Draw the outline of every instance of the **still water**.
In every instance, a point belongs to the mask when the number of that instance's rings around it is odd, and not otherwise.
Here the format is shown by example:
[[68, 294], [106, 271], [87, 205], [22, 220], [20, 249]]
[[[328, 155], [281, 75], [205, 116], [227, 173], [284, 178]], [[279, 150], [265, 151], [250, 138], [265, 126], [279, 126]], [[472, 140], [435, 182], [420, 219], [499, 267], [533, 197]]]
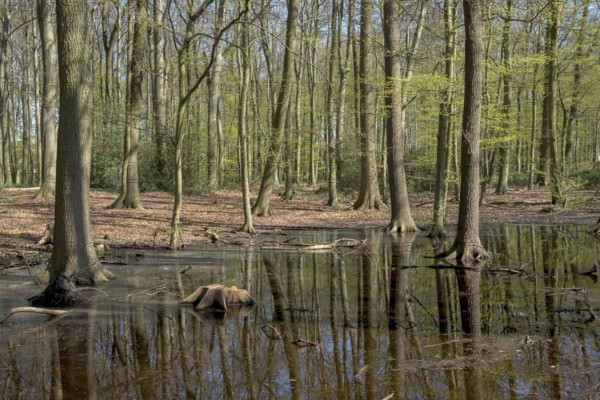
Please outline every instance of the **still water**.
[[[517, 226], [482, 226], [482, 241], [495, 256], [479, 270], [447, 268], [443, 263], [430, 258], [442, 244], [427, 239], [424, 233], [390, 237], [376, 230], [292, 232], [263, 241], [260, 246], [226, 246], [171, 252], [112, 253], [106, 259], [128, 264], [108, 266], [119, 276], [116, 280], [85, 292], [91, 303], [59, 319], [17, 313], [0, 326], [0, 398], [49, 399], [195, 398], [200, 399], [425, 399], [600, 398], [600, 290], [596, 274], [583, 274], [600, 262], [600, 241], [586, 234], [585, 227]], [[249, 308], [231, 309], [225, 314], [199, 313], [176, 303], [201, 285], [220, 283], [247, 288], [257, 303]], [[25, 277], [7, 276], [1, 278], [0, 316], [13, 307], [27, 305], [24, 299], [39, 290], [24, 283]], [[296, 243], [329, 243], [341, 238], [367, 239], [363, 247], [314, 252], [291, 246]]]

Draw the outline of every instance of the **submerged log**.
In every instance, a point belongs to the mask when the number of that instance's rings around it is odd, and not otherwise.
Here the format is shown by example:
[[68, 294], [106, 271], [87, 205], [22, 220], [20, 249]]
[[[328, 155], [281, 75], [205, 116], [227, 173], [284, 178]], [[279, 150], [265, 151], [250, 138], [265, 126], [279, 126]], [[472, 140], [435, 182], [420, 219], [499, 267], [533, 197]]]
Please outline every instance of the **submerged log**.
[[184, 304], [193, 304], [194, 310], [199, 311], [207, 309], [224, 312], [228, 310], [228, 307], [233, 306], [251, 305], [255, 303], [246, 289], [239, 289], [235, 286], [228, 287], [221, 284], [209, 284], [211, 285], [201, 286], [190, 295], [180, 302]]

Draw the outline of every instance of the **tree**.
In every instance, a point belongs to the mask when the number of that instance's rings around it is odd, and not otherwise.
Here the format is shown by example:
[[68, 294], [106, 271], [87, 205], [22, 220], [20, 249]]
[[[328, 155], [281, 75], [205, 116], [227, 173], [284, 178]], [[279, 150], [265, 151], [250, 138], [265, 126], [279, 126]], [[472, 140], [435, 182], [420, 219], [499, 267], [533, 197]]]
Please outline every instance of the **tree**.
[[503, 68], [501, 77], [503, 96], [502, 111], [502, 130], [505, 137], [499, 150], [500, 162], [499, 174], [496, 189], [496, 194], [506, 194], [508, 191], [508, 177], [510, 170], [510, 156], [509, 147], [510, 143], [509, 139], [510, 135], [510, 116], [512, 103], [511, 90], [511, 76], [510, 72], [511, 64], [511, 46], [510, 40], [512, 9], [512, 0], [507, 0], [506, 4], [502, 36], [501, 55]]
[[296, 46], [296, 42], [298, 11], [298, 4], [297, 0], [287, 0], [286, 43], [282, 68], [282, 78], [279, 89], [275, 111], [272, 120], [272, 130], [268, 147], [268, 153], [258, 195], [252, 210], [253, 215], [260, 216], [265, 216], [270, 215], [270, 201], [277, 168], [281, 157], [283, 134], [291, 96], [293, 68]]
[[433, 219], [431, 229], [428, 235], [430, 237], [443, 237], [446, 235], [445, 224], [447, 192], [448, 188], [446, 180], [449, 161], [449, 150], [448, 148], [450, 132], [450, 122], [454, 93], [452, 86], [455, 78], [455, 64], [454, 60], [456, 51], [456, 0], [444, 0], [445, 48], [444, 52], [445, 64], [445, 77], [447, 80], [447, 85], [443, 92], [438, 119], [437, 146], [436, 159], [436, 178], [434, 192], [434, 202]]
[[42, 177], [40, 189], [35, 196], [36, 199], [49, 198], [54, 197], [56, 176], [56, 154], [57, 150], [56, 123], [55, 119], [57, 96], [57, 88], [58, 84], [57, 79], [57, 63], [55, 43], [54, 26], [51, 20], [51, 10], [48, 0], [38, 0], [37, 5], [37, 17], [41, 43], [42, 63], [41, 120], [40, 132], [43, 138], [43, 148]]
[[9, 12], [10, 6], [10, 0], [4, 0], [2, 6], [1, 14], [0, 41], [0, 130], [2, 145], [2, 169], [3, 175], [2, 184], [2, 188], [12, 187], [14, 183], [12, 173], [10, 150], [10, 138], [8, 128], [8, 95], [6, 92], [5, 80], [7, 61], [8, 37], [9, 37], [10, 19], [11, 16]]
[[[222, 50], [222, 45], [219, 43], [216, 48], [215, 57], [211, 70], [207, 78], [208, 100], [208, 123], [207, 127], [208, 137], [208, 189], [213, 190], [219, 186], [220, 159], [221, 160], [220, 152], [221, 120], [220, 110], [221, 94], [221, 73], [223, 61]], [[221, 28], [223, 23], [223, 19], [225, 4], [225, 0], [217, 0], [214, 29], [216, 34]]]
[[[539, 167], [536, 182], [540, 185], [547, 185], [556, 180], [556, 148], [556, 107], [555, 103], [556, 99], [556, 90], [557, 72], [558, 68], [557, 61], [559, 20], [562, 0], [551, 0], [549, 4], [545, 35], [544, 50], [544, 68], [543, 89], [542, 122], [541, 136], [539, 144]], [[558, 192], [558, 182], [552, 184], [552, 201], [554, 205], [559, 193], [554, 193], [556, 188]]]
[[246, 118], [247, 116], [247, 101], [250, 82], [251, 66], [249, 39], [249, 22], [245, 15], [242, 21], [240, 44], [241, 62], [241, 88], [238, 109], [238, 115], [239, 167], [242, 188], [244, 220], [244, 224], [241, 230], [248, 233], [255, 233], [252, 220], [252, 215], [250, 202], [249, 173], [248, 161], [247, 124]]
[[483, 93], [483, 21], [482, 10], [483, 4], [478, 0], [463, 0], [463, 8], [465, 24], [465, 66], [464, 79], [465, 83], [461, 141], [461, 162], [460, 171], [461, 175], [460, 198], [457, 234], [452, 246], [446, 251], [438, 254], [438, 257], [447, 257], [454, 253], [457, 260], [475, 260], [487, 258], [487, 253], [481, 243], [479, 235], [479, 181], [480, 139]]
[[422, 30], [422, 22], [425, 12], [425, 2], [421, 2], [421, 8], [411, 48], [407, 56], [406, 71], [402, 73], [401, 58], [401, 48], [400, 7], [396, 0], [385, 0], [383, 8], [383, 22], [385, 53], [385, 78], [386, 82], [385, 93], [386, 119], [387, 154], [391, 207], [391, 220], [386, 228], [386, 232], [413, 232], [419, 230], [411, 216], [404, 163], [405, 116], [404, 107], [404, 90], [402, 78], [407, 82], [412, 77], [413, 57], [417, 47]]
[[[336, 62], [340, 64], [341, 42], [340, 33], [338, 27], [338, 22], [340, 11], [339, 0], [333, 0], [330, 27], [331, 44], [329, 50], [329, 71], [328, 69], [329, 84], [327, 88], [327, 134], [328, 180], [328, 201], [327, 205], [335, 208], [339, 206], [337, 187], [336, 139], [335, 138], [337, 131], [335, 130], [334, 93], [334, 83], [333, 85], [335, 66]], [[339, 102], [340, 98], [338, 94], [338, 113], [342, 112]], [[341, 78], [339, 85], [345, 84]]]
[[551, 200], [552, 204], [557, 204], [562, 200], [562, 196], [560, 188], [560, 182], [556, 138], [556, 97], [558, 65], [558, 40], [559, 20], [562, 7], [562, 0], [551, 0], [549, 14], [546, 28], [545, 45], [544, 86], [542, 121], [542, 139], [540, 153], [540, 172], [548, 179], [545, 175], [549, 174], [549, 179], [551, 190]]
[[375, 71], [373, 67], [375, 57], [374, 50], [375, 41], [374, 20], [374, 2], [370, 0], [361, 1], [360, 61], [359, 79], [360, 83], [360, 124], [361, 172], [359, 197], [353, 205], [353, 209], [377, 209], [385, 207], [380, 195], [376, 166], [376, 135], [375, 112], [375, 89], [372, 82]]
[[[219, 30], [215, 36], [208, 61], [204, 68], [191, 83], [189, 83], [188, 66], [190, 52], [194, 40], [197, 36], [195, 32], [195, 25], [199, 18], [204, 15], [213, 0], [206, 0], [195, 9], [185, 11], [188, 18], [185, 22], [185, 33], [177, 51], [177, 66], [179, 86], [178, 91], [178, 99], [176, 115], [176, 122], [173, 143], [174, 141], [175, 171], [175, 182], [173, 211], [171, 221], [171, 230], [169, 248], [173, 250], [183, 248], [180, 223], [183, 199], [183, 163], [182, 159], [183, 139], [185, 135], [186, 117], [188, 104], [192, 96], [204, 81], [213, 65], [218, 45], [224, 33], [247, 13], [249, 0], [244, 0], [244, 9], [233, 19]], [[172, 35], [176, 36], [175, 30]]]
[[571, 103], [569, 109], [565, 134], [565, 142], [563, 163], [565, 166], [572, 161], [572, 154], [574, 146], [574, 138], [577, 128], [579, 109], [579, 104], [582, 100], [582, 93], [581, 83], [583, 75], [583, 58], [587, 55], [584, 49], [588, 24], [588, 17], [590, 5], [590, 0], [584, 0], [582, 6], [582, 12], [580, 25], [577, 34], [575, 47], [575, 64], [573, 68], [573, 78], [571, 98]]
[[143, 89], [144, 67], [146, 51], [147, 19], [147, 0], [136, 0], [135, 22], [134, 23], [131, 55], [129, 65], [129, 81], [127, 123], [125, 131], [124, 150], [123, 156], [121, 190], [119, 197], [111, 204], [109, 208], [142, 208], [140, 197], [138, 169], [139, 134], [144, 107], [143, 98]]
[[162, 0], [155, 0], [153, 8], [153, 20], [154, 24], [153, 31], [153, 58], [152, 101], [154, 132], [154, 155], [155, 171], [158, 177], [157, 182], [159, 188], [166, 189], [168, 185], [165, 183], [168, 175], [166, 165], [166, 145], [165, 140], [166, 132], [167, 110], [167, 78], [165, 54], [165, 39], [163, 31], [165, 18], [163, 17], [165, 12]]
[[74, 284], [91, 284], [109, 279], [113, 275], [101, 266], [92, 241], [89, 214], [89, 182], [91, 162], [92, 126], [91, 90], [87, 14], [87, 3], [76, 0], [56, 0], [57, 20], [58, 60], [60, 92], [60, 111], [58, 129], [57, 175], [55, 205], [54, 245], [48, 267], [50, 284], [43, 293], [32, 298], [32, 303], [36, 305], [72, 305], [77, 299], [73, 292]]

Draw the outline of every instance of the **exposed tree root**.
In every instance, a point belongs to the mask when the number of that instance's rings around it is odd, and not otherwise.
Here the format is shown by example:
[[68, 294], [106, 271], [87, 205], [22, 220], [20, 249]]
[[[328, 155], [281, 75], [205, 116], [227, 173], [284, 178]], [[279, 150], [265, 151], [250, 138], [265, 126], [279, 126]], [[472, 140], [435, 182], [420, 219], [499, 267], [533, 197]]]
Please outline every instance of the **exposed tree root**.
[[391, 221], [385, 229], [385, 233], [402, 233], [415, 232], [419, 232], [420, 230], [414, 222], [405, 223], [397, 221]]
[[28, 300], [33, 306], [40, 307], [71, 307], [81, 303], [83, 299], [76, 287], [74, 281], [63, 275], [59, 275], [45, 288], [43, 292], [28, 299]]
[[449, 249], [440, 253], [435, 256], [435, 258], [454, 258], [459, 261], [464, 262], [478, 262], [483, 261], [489, 258], [489, 254], [481, 245], [477, 244], [457, 245], [459, 244], [454, 243]]
[[447, 235], [447, 233], [444, 227], [438, 224], [433, 224], [430, 231], [427, 236], [428, 238], [437, 239], [445, 238]]

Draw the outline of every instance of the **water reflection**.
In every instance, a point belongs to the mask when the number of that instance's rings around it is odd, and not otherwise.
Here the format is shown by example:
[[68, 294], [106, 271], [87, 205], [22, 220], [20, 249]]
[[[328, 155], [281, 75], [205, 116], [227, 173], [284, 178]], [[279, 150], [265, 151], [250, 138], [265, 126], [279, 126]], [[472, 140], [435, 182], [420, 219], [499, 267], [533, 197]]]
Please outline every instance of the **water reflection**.
[[[367, 248], [322, 253], [261, 251], [253, 248], [216, 250], [208, 249], [171, 254], [156, 253], [117, 271], [120, 279], [91, 293], [92, 304], [56, 321], [39, 316], [15, 315], [0, 327], [0, 397], [33, 399], [108, 398], [195, 398], [203, 399], [324, 398], [399, 398], [592, 398], [599, 395], [600, 327], [597, 318], [600, 293], [593, 275], [582, 274], [600, 259], [600, 243], [578, 228], [490, 226], [483, 230], [485, 246], [496, 254], [492, 262], [481, 271], [465, 268], [428, 268], [439, 244], [417, 234], [390, 236], [374, 231], [302, 233], [302, 241], [314, 243], [331, 242], [341, 237], [368, 238]], [[248, 288], [257, 302], [253, 308], [237, 310], [218, 319], [176, 303], [198, 286], [216, 282]], [[2, 314], [36, 290], [32, 287], [4, 285], [0, 293]], [[185, 274], [178, 273], [187, 264], [194, 267]], [[279, 335], [264, 334], [270, 328]]]

